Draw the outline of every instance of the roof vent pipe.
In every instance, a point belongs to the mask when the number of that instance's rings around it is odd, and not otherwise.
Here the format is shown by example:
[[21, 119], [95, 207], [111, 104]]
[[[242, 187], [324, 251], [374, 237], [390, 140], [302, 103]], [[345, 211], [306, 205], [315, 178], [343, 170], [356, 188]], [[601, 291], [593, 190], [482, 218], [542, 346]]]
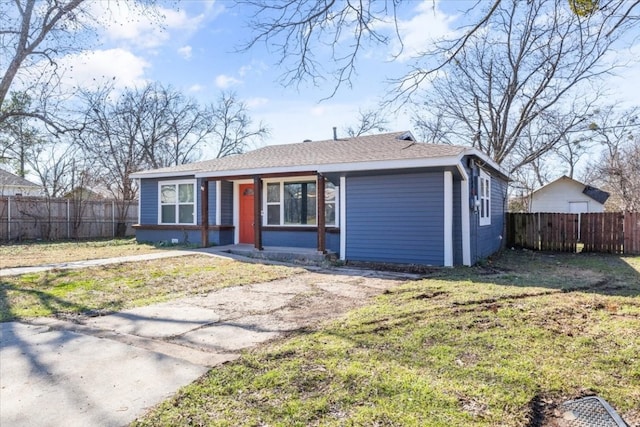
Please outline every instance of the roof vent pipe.
[[337, 140], [337, 127], [334, 126], [333, 129], [333, 140]]

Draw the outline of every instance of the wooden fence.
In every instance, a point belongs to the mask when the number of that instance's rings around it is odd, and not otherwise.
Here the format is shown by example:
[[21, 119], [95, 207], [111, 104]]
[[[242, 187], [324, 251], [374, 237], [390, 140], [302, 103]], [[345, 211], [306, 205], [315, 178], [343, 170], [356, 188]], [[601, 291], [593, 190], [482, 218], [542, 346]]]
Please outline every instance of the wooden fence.
[[2, 196], [0, 200], [0, 241], [45, 240], [103, 238], [119, 236], [130, 236], [135, 233], [131, 226], [137, 222], [137, 200], [124, 203], [110, 200], [90, 201], [81, 201], [69, 199], [59, 199], [36, 197]]
[[619, 254], [640, 254], [640, 212], [607, 212], [603, 213], [569, 214], [559, 213], [507, 213], [507, 245], [511, 247], [520, 247], [535, 250], [566, 252], [576, 252], [578, 248], [578, 243], [582, 243], [582, 251]]

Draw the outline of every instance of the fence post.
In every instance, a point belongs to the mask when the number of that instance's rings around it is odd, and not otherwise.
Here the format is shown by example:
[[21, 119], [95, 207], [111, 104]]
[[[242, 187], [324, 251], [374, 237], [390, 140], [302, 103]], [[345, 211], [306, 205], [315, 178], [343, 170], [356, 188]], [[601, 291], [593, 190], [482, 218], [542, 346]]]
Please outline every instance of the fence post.
[[11, 238], [11, 196], [7, 196], [7, 210], [8, 214], [7, 219], [7, 237], [10, 242]]
[[112, 200], [111, 204], [112, 210], [112, 236], [114, 237], [116, 236], [116, 232], [115, 213], [115, 201]]
[[67, 239], [70, 239], [70, 208], [69, 199], [66, 199], [66, 215], [67, 219], [66, 223], [67, 227]]

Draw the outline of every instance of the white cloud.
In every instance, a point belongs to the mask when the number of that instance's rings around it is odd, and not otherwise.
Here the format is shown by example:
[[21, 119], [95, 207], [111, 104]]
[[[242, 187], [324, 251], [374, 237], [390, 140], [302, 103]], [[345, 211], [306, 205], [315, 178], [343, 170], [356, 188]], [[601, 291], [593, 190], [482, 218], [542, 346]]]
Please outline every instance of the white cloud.
[[324, 106], [316, 106], [310, 109], [310, 113], [312, 116], [319, 117], [324, 116], [326, 112], [326, 110]]
[[203, 86], [199, 84], [194, 84], [188, 88], [188, 91], [192, 93], [196, 93], [200, 92], [204, 90], [204, 86]]
[[82, 53], [69, 55], [60, 60], [60, 66], [65, 70], [63, 83], [68, 85], [87, 88], [94, 88], [105, 81], [113, 81], [115, 88], [129, 87], [145, 83], [144, 77], [145, 69], [149, 67], [149, 63], [129, 51], [119, 48], [115, 49], [87, 51]]
[[264, 62], [260, 61], [252, 60], [250, 64], [244, 65], [239, 68], [238, 73], [239, 77], [244, 77], [251, 72], [253, 74], [260, 75], [269, 68]]
[[205, 15], [201, 14], [190, 17], [184, 9], [177, 10], [159, 7], [152, 9], [138, 5], [134, 2], [107, 2], [98, 1], [90, 3], [91, 11], [93, 16], [104, 17], [102, 31], [107, 40], [117, 43], [126, 43], [143, 48], [156, 48], [170, 39], [170, 31], [179, 30], [185, 32], [194, 32], [198, 30], [205, 20]]
[[238, 85], [242, 83], [242, 81], [231, 76], [220, 74], [222, 75], [218, 75], [215, 79], [215, 83], [218, 88], [223, 89], [227, 89], [233, 86]]
[[188, 45], [186, 45], [184, 46], [179, 48], [178, 50], [178, 54], [183, 57], [183, 58], [188, 60], [189, 59], [192, 57], [192, 47]]
[[[391, 52], [397, 59], [402, 61], [410, 59], [418, 54], [425, 52], [432, 45], [433, 41], [454, 33], [454, 29], [450, 26], [457, 17], [453, 15], [448, 15], [440, 9], [440, 1], [428, 0], [422, 0], [415, 9], [415, 13], [407, 20], [398, 19], [397, 23], [399, 33], [402, 39], [402, 45], [398, 42], [393, 45]], [[393, 24], [388, 24], [390, 28]]]
[[269, 103], [269, 99], [262, 97], [257, 97], [253, 98], [250, 98], [245, 101], [246, 104], [250, 109], [257, 108], [267, 105]]

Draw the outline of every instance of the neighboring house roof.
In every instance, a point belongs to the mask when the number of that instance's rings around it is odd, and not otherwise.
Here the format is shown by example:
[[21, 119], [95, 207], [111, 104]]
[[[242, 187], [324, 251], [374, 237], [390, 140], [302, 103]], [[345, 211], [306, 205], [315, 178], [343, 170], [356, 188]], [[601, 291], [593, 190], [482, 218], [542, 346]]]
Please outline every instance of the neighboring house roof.
[[[131, 174], [131, 178], [144, 178], [176, 176], [182, 174], [193, 174], [197, 177], [213, 177], [233, 173], [243, 174], [273, 172], [277, 171], [290, 172], [307, 169], [328, 172], [343, 170], [350, 170], [356, 165], [398, 161], [404, 164], [408, 161], [419, 159], [423, 160], [448, 158], [453, 161], [467, 154], [476, 155], [493, 168], [506, 176], [503, 170], [485, 155], [474, 149], [467, 147], [437, 144], [418, 143], [410, 132], [395, 132], [382, 134], [342, 139], [267, 146], [245, 153], [222, 158]], [[413, 167], [425, 166], [423, 164], [417, 164]]]
[[106, 198], [101, 194], [93, 190], [86, 187], [79, 186], [70, 191], [63, 196], [65, 198], [72, 198], [86, 200], [98, 200]]
[[41, 189], [41, 186], [25, 179], [17, 175], [11, 173], [0, 168], [0, 187], [30, 188], [31, 189]]
[[543, 186], [536, 190], [531, 193], [532, 196], [544, 189], [557, 183], [563, 180], [569, 180], [584, 187], [582, 193], [599, 203], [603, 204], [606, 202], [610, 195], [609, 193], [592, 186], [588, 185], [569, 177], [565, 175]]

